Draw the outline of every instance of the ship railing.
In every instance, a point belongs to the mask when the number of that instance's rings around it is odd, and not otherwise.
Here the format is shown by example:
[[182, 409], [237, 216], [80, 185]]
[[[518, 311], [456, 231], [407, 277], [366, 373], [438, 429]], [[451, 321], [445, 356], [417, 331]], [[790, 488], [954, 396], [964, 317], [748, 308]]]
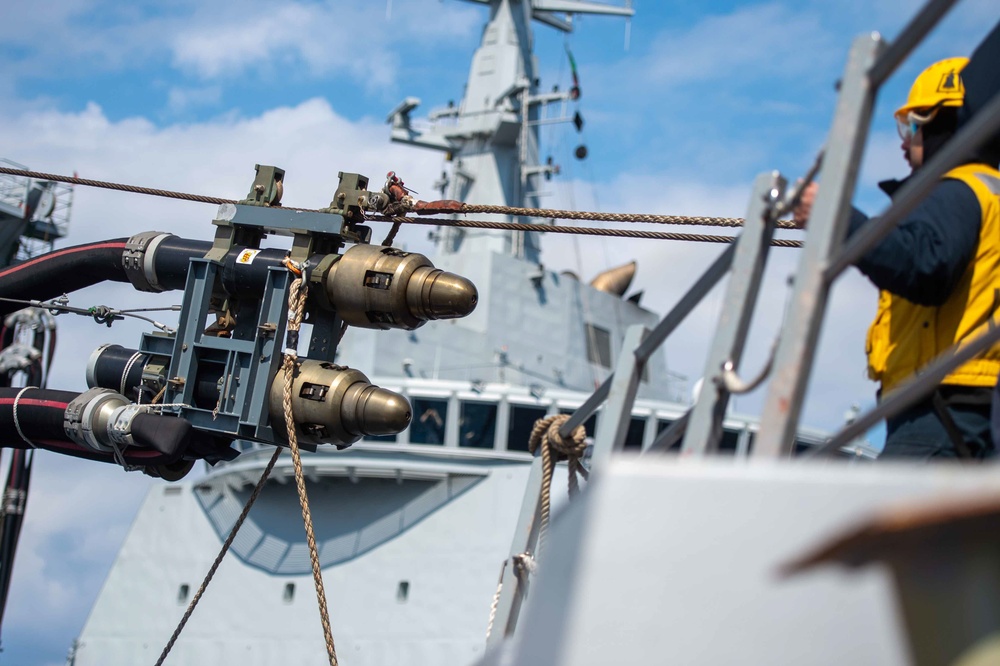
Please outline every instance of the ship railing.
[[[996, 94], [901, 190], [881, 216], [847, 241], [846, 234], [855, 186], [878, 89], [950, 9], [956, 0], [929, 0], [890, 45], [877, 32], [857, 37], [850, 50], [825, 151], [821, 158], [824, 181], [813, 206], [790, 303], [772, 359], [760, 380], [770, 377], [760, 428], [750, 455], [757, 458], [788, 457], [794, 450], [797, 429], [831, 285], [852, 263], [883, 239], [921, 200], [941, 176], [1000, 130], [1000, 94]], [[606, 412], [595, 434], [591, 467], [598, 472], [615, 451], [621, 451], [642, 368], [652, 353], [725, 275], [731, 272], [718, 324], [705, 366], [703, 386], [690, 410], [657, 438], [644, 452], [665, 451], [681, 440], [682, 455], [699, 456], [717, 452], [728, 401], [739, 382], [736, 375], [777, 219], [793, 207], [802, 188], [815, 174], [815, 170], [790, 191], [786, 179], [777, 172], [762, 172], [755, 181], [744, 227], [737, 241], [724, 251], [653, 330], [634, 325], [626, 333], [615, 371], [559, 429], [565, 438], [603, 404]], [[1000, 341], [1000, 326], [990, 320], [980, 337], [944, 352], [919, 375], [829, 439], [817, 451], [835, 452], [883, 418], [894, 415], [927, 396], [952, 369]], [[504, 567], [488, 646], [495, 646], [514, 631], [529, 581], [516, 566]], [[509, 555], [513, 563], [537, 552], [542, 462], [535, 457]]]
[[[8, 175], [4, 174], [0, 176], [0, 201], [15, 207], [21, 207], [27, 198], [31, 183], [30, 179], [26, 177]], [[0, 164], [6, 167], [22, 170], [28, 170], [28, 167], [5, 158], [0, 158]]]

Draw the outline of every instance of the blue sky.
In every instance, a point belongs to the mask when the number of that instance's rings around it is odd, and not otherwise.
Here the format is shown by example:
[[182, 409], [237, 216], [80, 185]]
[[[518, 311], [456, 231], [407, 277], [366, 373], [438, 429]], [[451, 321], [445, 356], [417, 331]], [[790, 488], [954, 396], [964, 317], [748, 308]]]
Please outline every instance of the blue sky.
[[[47, 0], [0, 5], [0, 155], [40, 170], [229, 197], [245, 195], [256, 163], [278, 164], [287, 170], [285, 203], [315, 207], [329, 201], [338, 171], [357, 171], [375, 178], [392, 168], [427, 199], [442, 166], [439, 155], [389, 143], [385, 114], [408, 94], [423, 98], [421, 113], [459, 97], [486, 13], [484, 7], [455, 0], [228, 2], [217, 0], [123, 3], [100, 0]], [[793, 179], [805, 171], [825, 137], [835, 101], [835, 89], [852, 37], [875, 29], [891, 40], [919, 7], [915, 1], [877, 0], [670, 3], [636, 0], [628, 51], [621, 19], [584, 16], [568, 39], [546, 26], [535, 26], [543, 86], [570, 84], [564, 45], [569, 44], [579, 66], [583, 95], [578, 106], [587, 123], [581, 137], [568, 127], [546, 132], [543, 150], [564, 166], [546, 205], [615, 211], [743, 216], [754, 174], [777, 168]], [[26, 665], [62, 664], [150, 481], [115, 469], [41, 454], [2, 634], [5, 661]], [[875, 387], [864, 378], [863, 334], [875, 307], [875, 289], [853, 271], [835, 288], [806, 407], [806, 423], [833, 429], [852, 403], [871, 404]], [[873, 182], [905, 173], [891, 116], [917, 72], [935, 59], [968, 54], [997, 18], [995, 0], [962, 2], [881, 93], [856, 202], [873, 213], [884, 205]], [[645, 289], [645, 305], [661, 313], [671, 306], [721, 248], [669, 243], [552, 239], [543, 246], [546, 266], [588, 275], [637, 257], [636, 289]], [[195, 238], [210, 238], [211, 207], [100, 191], [77, 189], [71, 240], [81, 242], [159, 228]], [[131, 323], [108, 329], [61, 318], [59, 361], [52, 388], [83, 390], [85, 358], [102, 341], [134, 346], [142, 329]], [[787, 294], [785, 279], [795, 269], [795, 251], [775, 251], [744, 358], [748, 374], [758, 367], [777, 328]], [[717, 291], [667, 345], [671, 369], [696, 380], [721, 298]], [[146, 302], [116, 286], [88, 289], [74, 302], [124, 304]], [[426, 229], [400, 234], [408, 247], [424, 250]], [[737, 400], [738, 411], [759, 411], [759, 395]], [[582, 139], [591, 157], [578, 163], [571, 151]]]

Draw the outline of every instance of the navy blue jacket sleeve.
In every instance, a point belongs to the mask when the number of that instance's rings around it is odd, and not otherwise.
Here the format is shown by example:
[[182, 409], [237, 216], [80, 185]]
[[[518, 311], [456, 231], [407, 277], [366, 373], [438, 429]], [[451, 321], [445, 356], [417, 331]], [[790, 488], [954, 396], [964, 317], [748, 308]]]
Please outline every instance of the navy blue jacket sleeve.
[[[914, 211], [901, 222], [893, 232], [857, 262], [857, 266], [876, 286], [920, 305], [936, 306], [945, 303], [977, 251], [981, 222], [981, 209], [975, 194], [965, 183], [950, 178], [941, 181]], [[869, 218], [855, 209], [851, 217], [849, 234], [853, 234]]]

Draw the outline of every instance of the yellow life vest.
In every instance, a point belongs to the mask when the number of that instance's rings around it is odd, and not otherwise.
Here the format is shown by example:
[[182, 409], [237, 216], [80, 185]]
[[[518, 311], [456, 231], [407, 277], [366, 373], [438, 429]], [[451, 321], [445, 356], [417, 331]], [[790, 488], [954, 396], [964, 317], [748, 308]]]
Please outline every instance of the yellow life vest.
[[[957, 343], [975, 337], [998, 307], [995, 294], [1000, 285], [1000, 171], [981, 164], [962, 165], [946, 173], [944, 177], [959, 180], [970, 187], [978, 199], [982, 215], [978, 246], [974, 256], [946, 302], [939, 306], [922, 306], [884, 290], [880, 291], [877, 314], [868, 332], [866, 347], [869, 378], [881, 382], [883, 395], [924, 367], [942, 352]], [[961, 365], [943, 380], [942, 384], [978, 387], [994, 387], [1000, 372], [1000, 343], [979, 357]]]

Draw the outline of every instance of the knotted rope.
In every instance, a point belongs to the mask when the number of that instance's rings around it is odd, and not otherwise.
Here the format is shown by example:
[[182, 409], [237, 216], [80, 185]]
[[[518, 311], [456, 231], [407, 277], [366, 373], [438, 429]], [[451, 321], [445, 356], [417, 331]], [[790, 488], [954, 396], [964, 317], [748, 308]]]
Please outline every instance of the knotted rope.
[[575, 427], [568, 438], [563, 438], [558, 429], [571, 417], [565, 414], [559, 414], [540, 419], [535, 424], [529, 438], [529, 451], [533, 454], [541, 446], [542, 468], [542, 480], [540, 494], [540, 520], [537, 553], [543, 550], [549, 522], [551, 484], [555, 463], [562, 460], [568, 460], [568, 474], [569, 494], [571, 498], [579, 492], [578, 475], [583, 474], [580, 460], [584, 454], [586, 433], [582, 425]]
[[288, 302], [289, 312], [287, 328], [287, 342], [283, 360], [284, 380], [283, 402], [285, 422], [295, 473], [295, 477], [309, 549], [322, 626], [326, 643], [330, 666], [337, 666], [338, 662], [332, 633], [311, 515], [302, 469], [301, 460], [292, 408], [292, 389], [293, 379], [298, 366], [296, 349], [298, 341], [298, 333], [301, 325], [308, 288], [304, 284], [301, 275], [293, 280], [290, 286]]
[[[584, 426], [580, 425], [573, 429], [568, 438], [564, 438], [559, 432], [562, 425], [569, 419], [571, 415], [559, 414], [536, 420], [529, 438], [528, 448], [533, 455], [541, 446], [542, 470], [539, 510], [540, 515], [536, 553], [541, 553], [544, 548], [549, 522], [551, 503], [551, 483], [556, 462], [563, 460], [568, 461], [568, 488], [571, 499], [579, 492], [578, 476], [587, 476], [580, 461], [584, 453], [586, 433]], [[529, 574], [533, 573], [537, 565], [535, 557], [528, 551], [510, 557], [502, 563], [498, 585], [492, 600], [486, 635], [487, 642], [493, 630], [503, 586], [504, 575], [509, 562], [513, 565], [515, 574], [522, 586]]]
[[505, 560], [502, 564], [497, 588], [492, 600], [486, 636], [486, 640], [489, 641], [493, 630], [503, 586], [503, 579], [508, 562], [512, 561], [515, 568], [515, 574], [522, 585], [527, 575], [535, 572], [537, 564], [530, 554], [526, 552], [514, 556]]

